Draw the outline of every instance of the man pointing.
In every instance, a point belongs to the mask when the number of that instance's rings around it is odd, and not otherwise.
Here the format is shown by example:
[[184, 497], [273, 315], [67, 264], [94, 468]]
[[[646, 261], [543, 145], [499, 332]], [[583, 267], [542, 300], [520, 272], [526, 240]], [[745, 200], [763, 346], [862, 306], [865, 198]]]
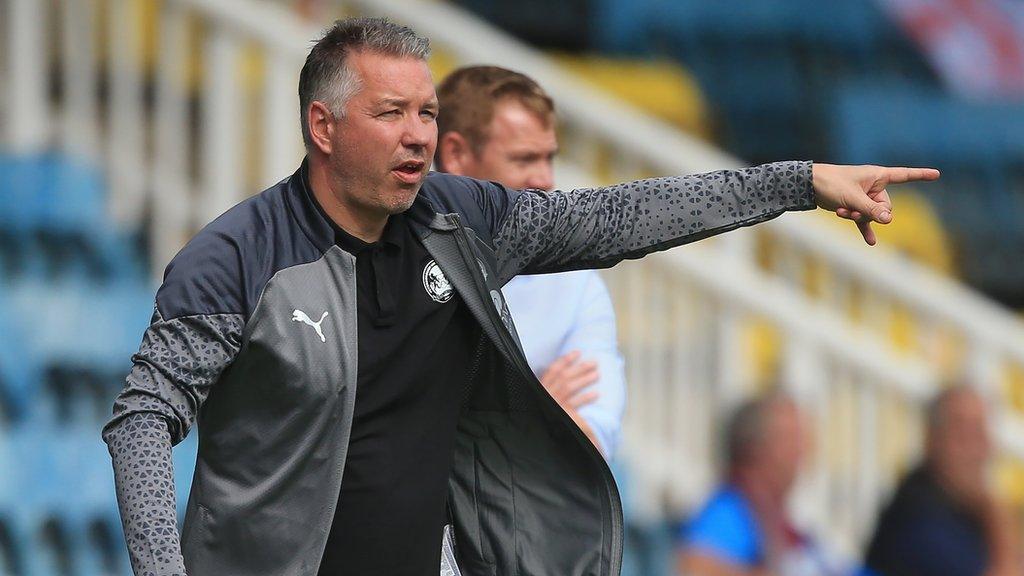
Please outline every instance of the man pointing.
[[[605, 266], [818, 205], [857, 220], [870, 244], [870, 223], [891, 220], [887, 184], [939, 177], [935, 170], [783, 162], [735, 171], [640, 181], [604, 188], [540, 194], [512, 191], [492, 183], [428, 172], [436, 144], [438, 104], [429, 70], [427, 40], [383, 19], [350, 19], [337, 22], [311, 50], [299, 79], [302, 128], [308, 155], [294, 175], [234, 207], [198, 233], [167, 266], [153, 317], [103, 435], [111, 453], [128, 547], [136, 574], [249, 575], [430, 574], [439, 568], [441, 535], [450, 534], [462, 574], [615, 575], [621, 566], [622, 518], [616, 487], [600, 453], [537, 381], [521, 352], [500, 287], [515, 275]], [[171, 450], [199, 422], [199, 453], [183, 531], [176, 532]], [[297, 309], [322, 321], [319, 332], [292, 317]]]

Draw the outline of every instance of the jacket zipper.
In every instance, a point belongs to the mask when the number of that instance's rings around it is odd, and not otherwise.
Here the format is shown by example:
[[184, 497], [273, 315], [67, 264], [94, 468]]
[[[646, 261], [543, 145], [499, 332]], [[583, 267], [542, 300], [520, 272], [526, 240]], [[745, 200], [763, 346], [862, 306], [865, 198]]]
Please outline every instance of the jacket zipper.
[[498, 331], [502, 344], [507, 350], [505, 356], [512, 359], [515, 366], [521, 373], [529, 378], [535, 379], [536, 377], [520, 355], [515, 353], [519, 347], [511, 340], [511, 336], [500, 317], [500, 313], [493, 305], [487, 306], [491, 299], [490, 293], [486, 291], [486, 283], [482, 277], [478, 276], [478, 266], [467, 240], [467, 234], [457, 213], [452, 215], [457, 227], [456, 242], [460, 253], [473, 279], [474, 285], [480, 293], [480, 286], [484, 286], [485, 292], [481, 294], [487, 314], [494, 325], [502, 327]]

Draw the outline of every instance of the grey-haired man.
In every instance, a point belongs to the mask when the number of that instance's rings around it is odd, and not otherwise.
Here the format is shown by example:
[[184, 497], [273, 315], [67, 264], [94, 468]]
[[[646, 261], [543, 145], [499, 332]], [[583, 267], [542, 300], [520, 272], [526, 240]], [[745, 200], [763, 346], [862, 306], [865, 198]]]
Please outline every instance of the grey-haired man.
[[[153, 317], [104, 435], [112, 456], [128, 547], [137, 574], [250, 575], [375, 574], [422, 576], [438, 569], [445, 526], [455, 535], [457, 560], [464, 574], [615, 575], [620, 569], [623, 518], [615, 484], [600, 453], [537, 381], [523, 355], [499, 288], [516, 274], [605, 266], [817, 205], [857, 220], [870, 243], [869, 221], [890, 221], [887, 183], [937, 178], [936, 171], [782, 163], [695, 176], [655, 179], [569, 193], [526, 194], [468, 178], [428, 173], [436, 142], [437, 100], [427, 63], [427, 42], [408, 29], [380, 19], [338, 21], [311, 50], [298, 83], [307, 158], [293, 176], [231, 209], [195, 236], [167, 267]], [[181, 538], [176, 530], [170, 452], [197, 420], [201, 431], [198, 460]], [[295, 318], [297, 309], [320, 321], [319, 331]]]

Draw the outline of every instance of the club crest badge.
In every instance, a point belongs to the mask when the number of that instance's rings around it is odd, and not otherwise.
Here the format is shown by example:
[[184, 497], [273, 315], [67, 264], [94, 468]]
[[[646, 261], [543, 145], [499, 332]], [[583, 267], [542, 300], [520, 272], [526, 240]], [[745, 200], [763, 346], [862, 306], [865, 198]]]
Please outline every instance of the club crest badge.
[[439, 303], [446, 303], [453, 297], [454, 290], [451, 284], [434, 260], [430, 260], [425, 267], [423, 271], [423, 283], [425, 290], [432, 300]]

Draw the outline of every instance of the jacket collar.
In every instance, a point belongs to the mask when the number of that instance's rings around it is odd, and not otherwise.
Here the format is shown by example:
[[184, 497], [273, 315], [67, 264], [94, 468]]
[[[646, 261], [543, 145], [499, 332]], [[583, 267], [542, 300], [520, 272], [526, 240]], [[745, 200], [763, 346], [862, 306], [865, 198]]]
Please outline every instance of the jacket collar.
[[445, 231], [450, 231], [455, 230], [458, 226], [455, 214], [450, 214], [440, 213], [436, 208], [432, 201], [423, 193], [422, 187], [412, 206], [405, 214], [411, 219], [416, 222], [434, 230]]
[[308, 158], [304, 158], [298, 170], [289, 178], [286, 193], [286, 201], [298, 221], [299, 226], [314, 245], [322, 252], [328, 251], [335, 244], [335, 237], [334, 228], [317, 204], [308, 181]]
[[[317, 203], [309, 183], [308, 169], [308, 158], [304, 158], [299, 168], [290, 178], [287, 185], [286, 201], [299, 221], [300, 226], [313, 244], [320, 250], [326, 252], [335, 244], [335, 226], [323, 212]], [[439, 213], [432, 202], [423, 194], [422, 187], [412, 206], [405, 213], [406, 217], [432, 230], [451, 231], [458, 227], [454, 215]]]

